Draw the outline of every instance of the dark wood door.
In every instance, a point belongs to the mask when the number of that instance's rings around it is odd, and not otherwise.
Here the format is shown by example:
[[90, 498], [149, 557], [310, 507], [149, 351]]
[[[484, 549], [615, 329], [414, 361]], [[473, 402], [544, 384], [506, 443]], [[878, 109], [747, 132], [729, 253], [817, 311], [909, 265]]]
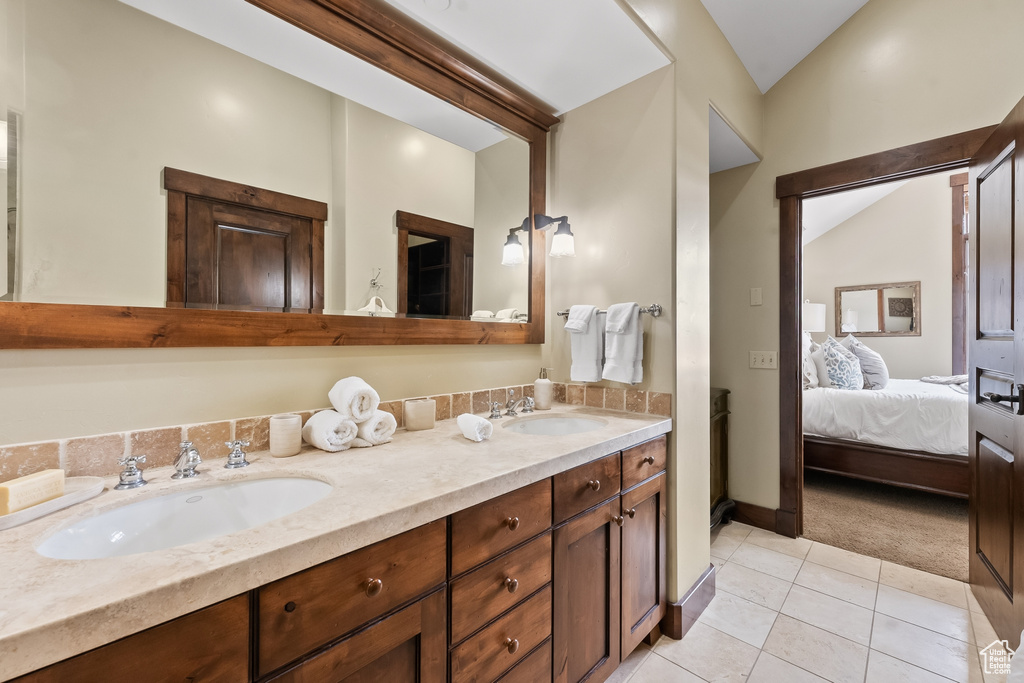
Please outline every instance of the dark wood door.
[[1024, 195], [1020, 190], [1022, 179], [1021, 157], [1016, 150], [1024, 123], [1023, 99], [978, 151], [970, 165], [971, 199], [969, 344], [970, 390], [969, 422], [970, 506], [970, 585], [999, 636], [1016, 649], [1024, 621], [1024, 546], [1024, 466], [1015, 465], [1016, 443], [1024, 444], [1024, 418], [1016, 416], [1017, 404], [1007, 399], [1018, 396], [1017, 387], [1024, 379], [1024, 308], [1016, 305], [1016, 292], [1024, 292], [1024, 250], [1017, 248], [1016, 229], [1019, 219], [1014, 203]]
[[622, 573], [621, 580], [621, 656], [623, 660], [659, 623], [667, 610], [666, 543], [667, 536], [666, 477], [664, 472], [621, 495], [621, 514], [623, 521], [621, 536]]
[[271, 679], [277, 683], [376, 683], [384, 681], [391, 683], [445, 683], [447, 670], [446, 592], [443, 588], [396, 613], [344, 639], [309, 659]]
[[617, 496], [589, 512], [582, 514], [555, 528], [553, 540], [553, 638], [554, 680], [558, 683], [575, 683], [585, 680], [591, 683], [599, 683], [609, 677], [620, 663], [620, 531], [619, 500]]
[[[473, 274], [474, 232], [472, 228], [400, 210], [396, 212], [398, 244], [398, 312], [410, 315], [441, 315], [461, 317], [469, 317], [473, 310], [472, 286]], [[417, 237], [433, 241], [428, 243], [410, 246], [411, 235], [414, 243]]]

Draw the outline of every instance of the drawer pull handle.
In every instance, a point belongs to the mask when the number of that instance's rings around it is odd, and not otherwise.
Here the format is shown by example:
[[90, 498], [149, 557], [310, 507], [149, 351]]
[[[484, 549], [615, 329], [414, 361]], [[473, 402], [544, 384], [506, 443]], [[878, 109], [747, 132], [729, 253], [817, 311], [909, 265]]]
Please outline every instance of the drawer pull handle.
[[505, 638], [504, 644], [507, 649], [509, 653], [514, 655], [519, 649], [519, 642], [517, 639]]
[[382, 580], [378, 579], [368, 579], [365, 591], [367, 597], [375, 597], [382, 591]]
[[618, 526], [623, 526], [624, 520], [624, 516], [613, 516], [613, 519]]
[[296, 603], [294, 601], [290, 601], [285, 604], [284, 610], [289, 613], [294, 612], [297, 607]]
[[589, 480], [587, 486], [596, 492], [600, 490], [601, 486], [601, 482], [598, 480]]
[[514, 579], [510, 577], [506, 577], [503, 583], [509, 593], [515, 593], [518, 587], [518, 580]]
[[654, 456], [647, 456], [643, 458], [642, 462], [647, 464], [652, 465], [656, 462]]
[[635, 517], [636, 512], [636, 508], [635, 507], [625, 512], [625, 515], [628, 515], [629, 518], [632, 519]]
[[510, 531], [516, 531], [520, 525], [520, 521], [518, 517], [510, 517], [505, 520], [505, 523]]

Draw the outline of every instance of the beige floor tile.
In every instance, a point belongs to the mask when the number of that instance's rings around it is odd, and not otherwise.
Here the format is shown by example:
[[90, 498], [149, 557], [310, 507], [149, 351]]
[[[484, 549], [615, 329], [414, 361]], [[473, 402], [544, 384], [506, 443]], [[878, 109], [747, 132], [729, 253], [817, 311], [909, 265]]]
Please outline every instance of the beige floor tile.
[[965, 609], [958, 608], [943, 602], [891, 587], [883, 584], [879, 586], [875, 609], [876, 611], [928, 629], [971, 644], [974, 640], [969, 612]]
[[724, 568], [727, 563], [727, 560], [711, 555], [711, 563], [716, 567], [716, 571], [719, 572]]
[[872, 610], [851, 603], [795, 584], [788, 596], [781, 613], [848, 639], [865, 646], [869, 646], [873, 614]]
[[762, 652], [757, 661], [746, 683], [829, 683], [824, 679], [818, 676], [765, 652]]
[[715, 531], [716, 534], [732, 537], [740, 541], [744, 540], [756, 527], [733, 521], [728, 524], [719, 526]]
[[606, 683], [624, 683], [640, 668], [643, 663], [651, 654], [651, 648], [642, 642], [619, 666], [606, 681]]
[[734, 552], [741, 544], [743, 540], [728, 536], [724, 536], [720, 534], [712, 540], [710, 551], [711, 555], [727, 561]]
[[815, 542], [810, 550], [806, 559], [817, 564], [873, 581], [878, 581], [882, 560]]
[[758, 648], [762, 647], [775, 620], [777, 612], [721, 590], [714, 598], [698, 619], [701, 622]]
[[878, 584], [869, 580], [809, 562], [805, 562], [795, 581], [796, 584], [866, 608], [873, 609], [877, 590]]
[[972, 630], [974, 637], [974, 642], [979, 648], [983, 648], [999, 638], [987, 617], [984, 613], [972, 613], [970, 615]]
[[967, 643], [876, 612], [872, 633], [871, 648], [953, 680], [969, 683], [970, 659], [975, 649]]
[[652, 655], [644, 660], [629, 680], [629, 683], [704, 683], [704, 679], [695, 675], [671, 661], [657, 655]]
[[728, 559], [733, 562], [787, 581], [792, 581], [797, 575], [803, 562], [797, 558], [744, 542], [732, 554]]
[[875, 650], [870, 650], [867, 673], [864, 683], [949, 683], [949, 679], [923, 669]]
[[[971, 682], [977, 681], [987, 683], [1005, 683], [1008, 676], [1004, 673], [994, 670], [991, 665], [987, 665], [985, 658], [980, 651], [985, 647], [978, 647], [978, 656], [976, 659], [976, 666], [972, 673]], [[985, 671], [988, 666], [988, 672]]]
[[971, 590], [969, 585], [965, 584], [965, 591], [968, 604], [968, 609], [973, 613], [984, 613], [982, 608]]
[[968, 609], [966, 594], [963, 582], [931, 574], [915, 569], [883, 561], [880, 576], [881, 583], [912, 593], [944, 602], [963, 609]]
[[701, 678], [714, 683], [723, 682], [743, 683], [759, 655], [759, 649], [697, 621], [690, 629], [681, 641], [676, 641], [666, 638], [661, 638], [654, 647], [654, 653], [679, 665]]
[[836, 683], [862, 683], [866, 671], [868, 648], [826, 631], [781, 614], [777, 620], [764, 646], [764, 651], [810, 672]]
[[793, 539], [760, 529], [753, 529], [744, 541], [746, 542], [800, 559], [804, 559], [811, 548], [813, 543], [809, 540], [804, 538]]
[[727, 564], [716, 573], [716, 588], [720, 591], [724, 591], [745, 599], [767, 608], [778, 611], [784, 603], [792, 585], [790, 582], [780, 579], [733, 562]]

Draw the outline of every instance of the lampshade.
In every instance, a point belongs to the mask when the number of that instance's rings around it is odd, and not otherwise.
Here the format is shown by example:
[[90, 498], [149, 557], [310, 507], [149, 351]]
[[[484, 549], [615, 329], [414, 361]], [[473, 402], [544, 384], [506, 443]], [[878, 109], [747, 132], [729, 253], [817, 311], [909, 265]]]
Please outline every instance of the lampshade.
[[553, 235], [550, 252], [551, 257], [575, 257], [574, 242], [574, 236], [570, 229], [570, 226], [567, 220], [563, 220]]
[[504, 266], [516, 266], [524, 263], [525, 259], [523, 246], [514, 231], [511, 231], [503, 248], [503, 254], [501, 264]]
[[802, 330], [808, 332], [824, 332], [826, 321], [826, 304], [812, 303], [806, 299], [802, 307]]

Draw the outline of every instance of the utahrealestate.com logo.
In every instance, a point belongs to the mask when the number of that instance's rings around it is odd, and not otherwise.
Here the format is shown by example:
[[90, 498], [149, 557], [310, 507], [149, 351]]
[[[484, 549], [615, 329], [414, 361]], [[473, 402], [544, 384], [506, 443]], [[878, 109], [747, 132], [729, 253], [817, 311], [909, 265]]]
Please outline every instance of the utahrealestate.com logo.
[[996, 640], [980, 651], [983, 669], [985, 674], [1002, 675], [1006, 675], [1010, 673], [1010, 667], [1014, 652], [1009, 646], [1007, 640]]

